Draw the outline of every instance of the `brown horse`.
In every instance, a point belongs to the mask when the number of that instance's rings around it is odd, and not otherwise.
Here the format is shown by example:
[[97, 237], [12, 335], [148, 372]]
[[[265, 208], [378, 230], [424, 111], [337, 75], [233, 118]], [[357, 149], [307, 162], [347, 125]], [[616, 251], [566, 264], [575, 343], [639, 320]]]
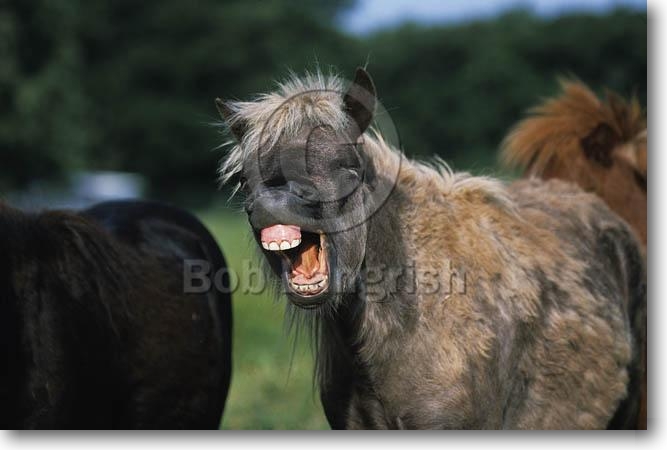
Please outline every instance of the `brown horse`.
[[[647, 128], [645, 116], [636, 98], [628, 101], [611, 92], [607, 93], [606, 100], [602, 101], [587, 87], [580, 82], [563, 81], [561, 95], [546, 101], [532, 110], [530, 116], [517, 124], [504, 141], [502, 159], [507, 166], [522, 169], [526, 176], [535, 176], [545, 179], [560, 179], [570, 181], [602, 198], [610, 208], [630, 224], [646, 250], [647, 240]], [[644, 323], [642, 362], [642, 373], [640, 416], [637, 428], [646, 429], [647, 405], [646, 335]]]

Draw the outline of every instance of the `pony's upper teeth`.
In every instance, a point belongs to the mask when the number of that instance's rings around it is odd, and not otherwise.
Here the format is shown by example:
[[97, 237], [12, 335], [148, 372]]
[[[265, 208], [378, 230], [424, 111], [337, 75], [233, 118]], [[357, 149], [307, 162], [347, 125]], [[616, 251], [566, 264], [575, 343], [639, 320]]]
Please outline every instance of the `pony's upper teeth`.
[[272, 241], [268, 242], [262, 241], [262, 247], [267, 250], [275, 251], [286, 250], [296, 247], [301, 244], [301, 239], [296, 239], [291, 241], [283, 240], [279, 242], [277, 241]]

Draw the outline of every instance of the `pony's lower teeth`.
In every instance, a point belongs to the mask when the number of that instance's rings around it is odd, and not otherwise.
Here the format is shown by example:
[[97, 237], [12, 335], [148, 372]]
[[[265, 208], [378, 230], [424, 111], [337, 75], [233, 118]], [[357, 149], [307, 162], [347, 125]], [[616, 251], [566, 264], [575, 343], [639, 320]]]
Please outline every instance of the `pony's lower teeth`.
[[328, 278], [326, 277], [317, 283], [311, 284], [299, 284], [295, 283], [290, 280], [289, 282], [291, 287], [297, 292], [302, 293], [316, 293], [320, 291], [326, 287]]

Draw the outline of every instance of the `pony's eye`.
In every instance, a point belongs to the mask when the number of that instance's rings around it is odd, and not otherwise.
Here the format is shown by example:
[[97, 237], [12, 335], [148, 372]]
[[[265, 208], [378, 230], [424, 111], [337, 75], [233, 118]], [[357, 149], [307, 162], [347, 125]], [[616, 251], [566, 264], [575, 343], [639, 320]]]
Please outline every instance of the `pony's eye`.
[[361, 166], [358, 161], [339, 161], [337, 164], [337, 169], [352, 172], [356, 174], [360, 173], [361, 167]]
[[345, 149], [348, 150], [342, 154], [345, 155], [339, 158], [336, 162], [336, 168], [341, 169], [352, 171], [356, 172], [358, 174], [362, 169], [362, 165], [358, 150], [356, 144], [352, 143], [346, 146]]
[[353, 177], [356, 180], [361, 180], [363, 177], [363, 169], [360, 164], [354, 163], [346, 163], [348, 164], [341, 165], [339, 169], [340, 173]]

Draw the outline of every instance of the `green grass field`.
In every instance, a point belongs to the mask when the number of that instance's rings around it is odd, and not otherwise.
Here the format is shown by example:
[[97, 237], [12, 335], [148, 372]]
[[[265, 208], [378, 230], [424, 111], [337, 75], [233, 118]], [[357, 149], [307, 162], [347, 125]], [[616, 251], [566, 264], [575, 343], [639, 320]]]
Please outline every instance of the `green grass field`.
[[[275, 300], [269, 291], [255, 295], [238, 288], [233, 294], [233, 370], [230, 390], [221, 427], [225, 429], [327, 429], [328, 425], [324, 416], [318, 395], [313, 389], [313, 362], [308, 342], [299, 342], [294, 350], [293, 336], [289, 336], [285, 330], [283, 313], [285, 299]], [[243, 214], [233, 212], [227, 208], [220, 207], [198, 214], [216, 238], [224, 253], [229, 267], [237, 273], [241, 273], [246, 264], [255, 257], [255, 243], [251, 241], [248, 224]]]

